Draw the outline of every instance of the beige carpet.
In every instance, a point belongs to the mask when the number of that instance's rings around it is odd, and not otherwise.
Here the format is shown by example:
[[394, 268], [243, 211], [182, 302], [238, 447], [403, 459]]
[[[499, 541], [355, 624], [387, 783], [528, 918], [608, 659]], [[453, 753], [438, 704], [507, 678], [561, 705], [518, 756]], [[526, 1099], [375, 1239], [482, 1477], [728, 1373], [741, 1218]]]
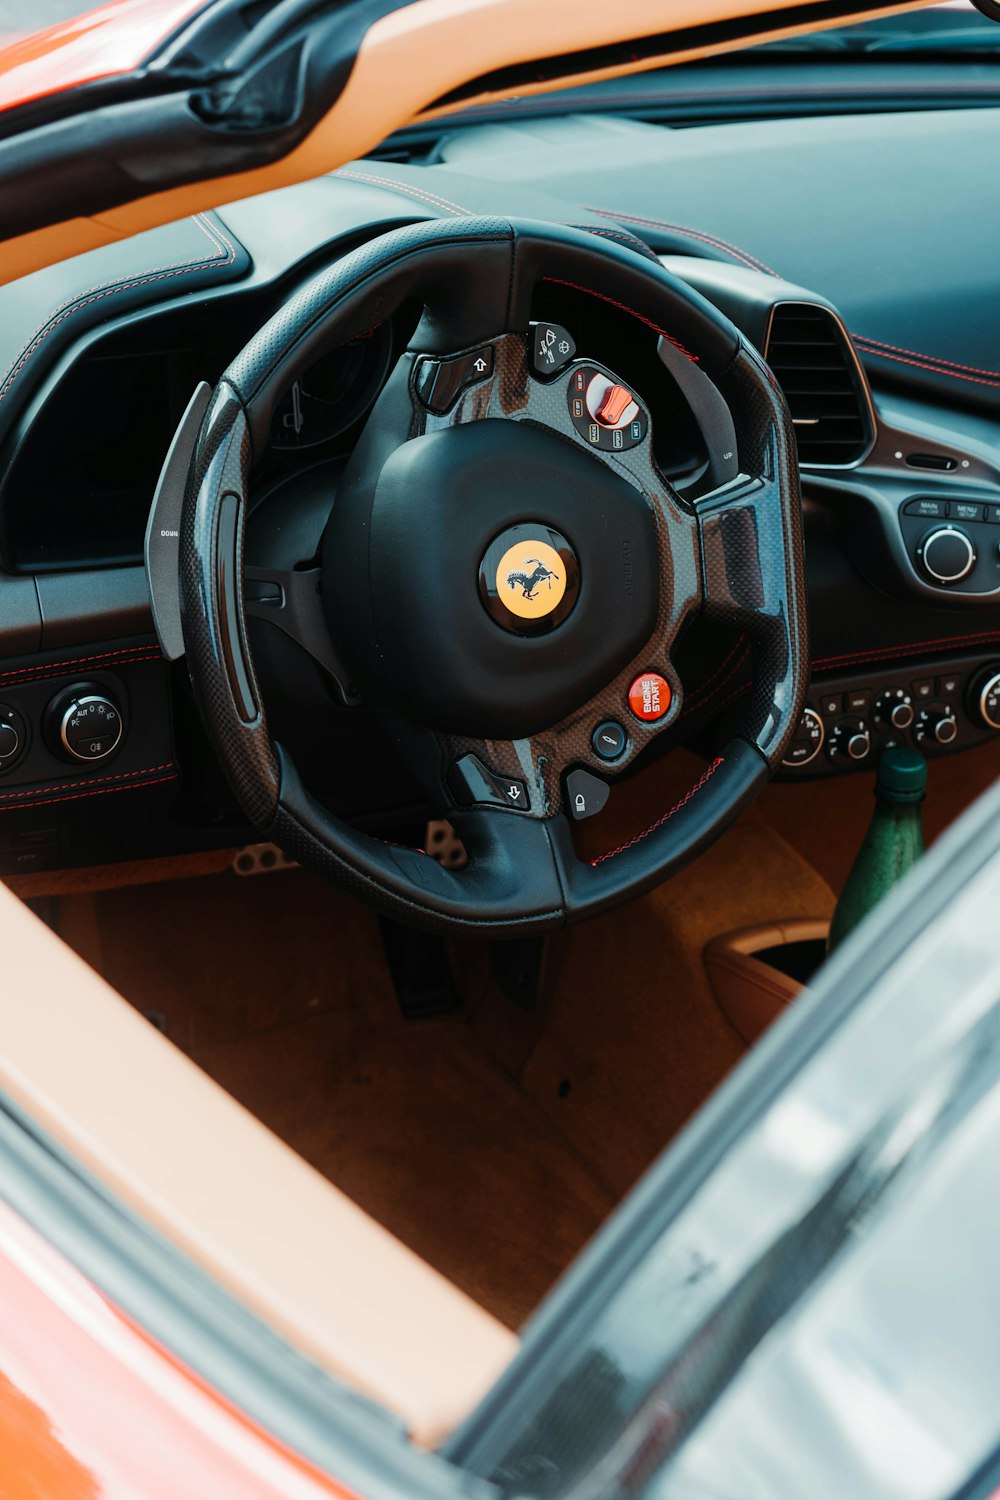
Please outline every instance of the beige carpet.
[[[653, 894], [549, 941], [536, 1007], [527, 1010], [504, 996], [491, 975], [488, 948], [478, 943], [452, 944], [452, 964], [464, 1004], [460, 1014], [415, 1023], [402, 1020], [371, 913], [302, 870], [240, 880], [231, 873], [52, 898], [48, 912], [55, 928], [137, 1006], [162, 1018], [169, 1036], [276, 1132], [395, 1234], [493, 1312], [516, 1327], [530, 1312], [616, 1203], [742, 1055], [742, 1045], [714, 1004], [700, 957], [707, 938], [737, 927], [798, 916], [828, 917], [835, 901], [828, 879], [839, 883], [852, 861], [870, 814], [870, 777], [775, 786], [703, 857]], [[582, 854], [594, 853], [632, 834], [684, 793], [702, 767], [682, 751], [618, 788], [606, 813], [576, 830]], [[932, 766], [926, 822], [933, 835], [998, 771], [999, 746]]]

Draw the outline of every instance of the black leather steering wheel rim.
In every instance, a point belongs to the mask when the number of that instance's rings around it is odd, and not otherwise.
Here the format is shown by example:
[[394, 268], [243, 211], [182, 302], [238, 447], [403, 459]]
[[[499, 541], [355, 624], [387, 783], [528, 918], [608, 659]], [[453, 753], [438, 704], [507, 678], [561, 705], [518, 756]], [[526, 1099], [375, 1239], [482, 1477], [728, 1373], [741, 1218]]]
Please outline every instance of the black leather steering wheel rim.
[[[388, 914], [435, 930], [509, 936], [543, 931], [603, 910], [656, 884], [707, 847], [756, 795], [780, 760], [800, 718], [808, 671], [800, 502], [793, 432], [781, 394], [760, 358], [718, 311], [666, 271], [630, 250], [579, 231], [546, 224], [472, 218], [415, 225], [374, 240], [319, 274], [256, 334], [219, 381], [202, 426], [188, 479], [181, 529], [182, 622], [190, 676], [204, 722], [240, 804], [262, 835]], [[304, 789], [288, 752], [272, 741], [248, 643], [243, 603], [242, 556], [249, 472], [267, 440], [273, 407], [295, 377], [328, 348], [385, 320], [406, 297], [420, 295], [425, 311], [411, 348], [444, 355], [526, 327], [531, 290], [544, 275], [611, 301], [684, 348], [723, 395], [733, 414], [744, 482], [699, 501], [696, 519], [704, 613], [746, 631], [753, 644], [755, 688], [740, 729], [682, 800], [653, 818], [644, 834], [587, 865], [577, 859], [563, 814], [532, 818], [475, 808], [450, 814], [470, 854], [467, 870], [449, 871], [421, 852], [372, 839], [331, 814]]]

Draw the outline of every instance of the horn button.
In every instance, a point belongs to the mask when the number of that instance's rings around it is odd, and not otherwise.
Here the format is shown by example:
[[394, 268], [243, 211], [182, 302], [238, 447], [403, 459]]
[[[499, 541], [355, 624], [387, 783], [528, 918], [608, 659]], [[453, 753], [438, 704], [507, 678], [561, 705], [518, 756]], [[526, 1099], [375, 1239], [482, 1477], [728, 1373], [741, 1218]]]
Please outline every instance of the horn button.
[[553, 433], [519, 422], [487, 419], [419, 436], [392, 451], [373, 486], [355, 481], [342, 486], [337, 501], [337, 535], [351, 544], [326, 550], [324, 591], [333, 630], [369, 690], [388, 699], [416, 722], [469, 737], [513, 739], [535, 734], [559, 722], [589, 700], [629, 663], [653, 633], [660, 603], [656, 519], [642, 494], [601, 460]]

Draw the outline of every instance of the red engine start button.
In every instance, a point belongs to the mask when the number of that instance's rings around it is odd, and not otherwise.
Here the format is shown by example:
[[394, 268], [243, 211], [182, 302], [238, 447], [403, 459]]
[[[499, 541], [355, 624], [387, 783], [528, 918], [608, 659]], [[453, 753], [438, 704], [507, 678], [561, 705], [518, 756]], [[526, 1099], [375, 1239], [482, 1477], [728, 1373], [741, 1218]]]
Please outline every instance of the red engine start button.
[[628, 698], [631, 710], [639, 719], [648, 722], [660, 719], [668, 712], [672, 697], [671, 687], [664, 677], [659, 674], [650, 672], [636, 678], [629, 689]]

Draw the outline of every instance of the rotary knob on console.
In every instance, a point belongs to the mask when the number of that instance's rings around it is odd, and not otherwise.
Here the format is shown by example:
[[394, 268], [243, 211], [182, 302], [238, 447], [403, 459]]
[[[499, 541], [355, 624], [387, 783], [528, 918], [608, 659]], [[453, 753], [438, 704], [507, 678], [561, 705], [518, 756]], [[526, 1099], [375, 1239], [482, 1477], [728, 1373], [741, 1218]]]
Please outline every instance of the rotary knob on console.
[[977, 555], [971, 539], [964, 531], [952, 526], [944, 526], [936, 529], [927, 535], [917, 549], [917, 557], [930, 580], [935, 584], [950, 585], [960, 582], [971, 572], [977, 560]]
[[828, 738], [828, 753], [832, 761], [857, 763], [866, 759], [871, 749], [871, 739], [868, 727], [864, 720], [852, 718], [839, 721], [834, 726]]
[[26, 746], [27, 734], [25, 723], [19, 712], [5, 705], [0, 705], [0, 774], [13, 767], [20, 758]]
[[910, 727], [914, 720], [914, 711], [911, 696], [902, 688], [890, 688], [883, 691], [876, 700], [873, 709], [873, 720], [876, 726], [881, 729], [904, 730]]
[[968, 706], [971, 717], [991, 729], [1000, 730], [1000, 664], [993, 663], [974, 678], [970, 688]]
[[805, 766], [815, 759], [823, 745], [825, 730], [822, 718], [814, 709], [805, 708], [795, 732], [782, 760], [782, 766], [787, 767]]
[[958, 732], [957, 720], [951, 709], [946, 707], [931, 707], [923, 709], [918, 715], [914, 727], [914, 740], [919, 746], [948, 746], [956, 739]]
[[107, 760], [118, 749], [124, 730], [123, 715], [118, 704], [108, 691], [98, 684], [80, 683], [58, 694], [49, 705], [45, 717], [46, 735], [53, 750], [65, 759], [91, 764]]

